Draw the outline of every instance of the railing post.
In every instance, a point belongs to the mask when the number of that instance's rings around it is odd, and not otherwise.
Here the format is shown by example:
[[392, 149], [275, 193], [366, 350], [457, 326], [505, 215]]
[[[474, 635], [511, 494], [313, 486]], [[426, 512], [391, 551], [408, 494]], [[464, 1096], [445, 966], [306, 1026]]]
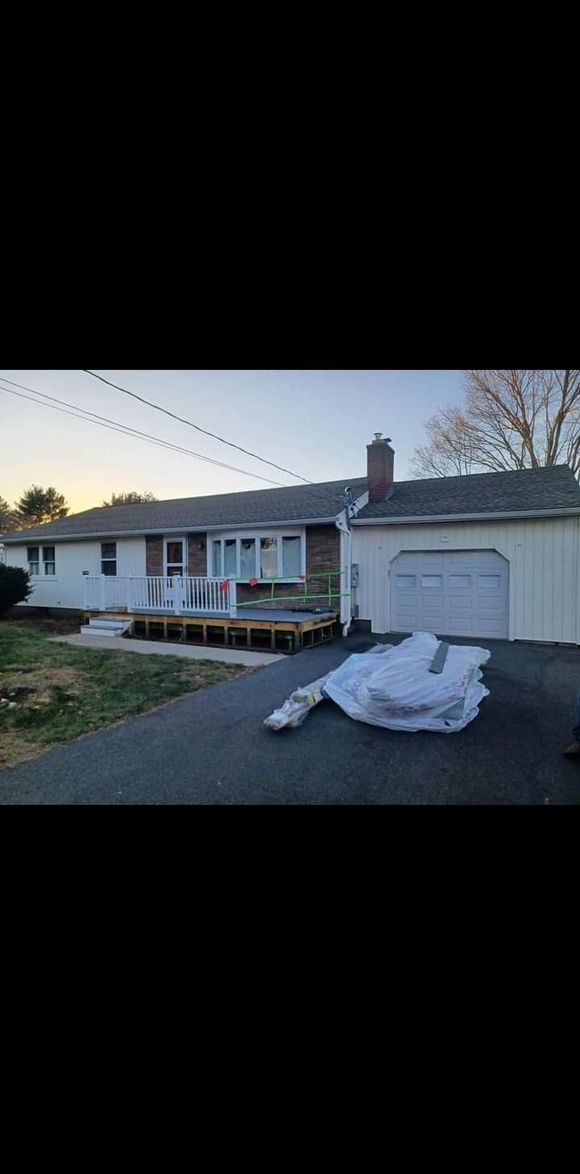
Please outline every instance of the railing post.
[[106, 576], [101, 574], [99, 582], [99, 610], [103, 611], [106, 610], [106, 596], [105, 592], [106, 584]]
[[230, 618], [236, 618], [237, 614], [237, 585], [235, 580], [231, 580], [229, 584], [229, 608]]
[[172, 588], [173, 592], [173, 614], [177, 615], [181, 614], [183, 609], [181, 601], [178, 602], [178, 598], [177, 594], [178, 588], [176, 588], [176, 578], [178, 582], [181, 580], [181, 576], [173, 576], [171, 579]]

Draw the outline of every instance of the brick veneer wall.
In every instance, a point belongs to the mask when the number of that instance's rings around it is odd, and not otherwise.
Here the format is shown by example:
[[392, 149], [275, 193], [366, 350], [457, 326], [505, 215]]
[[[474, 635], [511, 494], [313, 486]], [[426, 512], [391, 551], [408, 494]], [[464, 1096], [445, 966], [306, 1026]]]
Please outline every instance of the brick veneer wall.
[[207, 576], [207, 537], [206, 533], [188, 534], [188, 574], [192, 576]]
[[146, 575], [163, 575], [163, 538], [160, 536], [146, 536]]

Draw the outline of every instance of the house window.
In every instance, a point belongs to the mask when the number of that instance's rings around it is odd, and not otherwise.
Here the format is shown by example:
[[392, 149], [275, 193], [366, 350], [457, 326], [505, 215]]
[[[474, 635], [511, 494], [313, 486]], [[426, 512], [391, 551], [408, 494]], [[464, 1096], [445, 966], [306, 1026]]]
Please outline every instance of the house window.
[[116, 576], [117, 572], [117, 563], [116, 542], [111, 542], [107, 543], [101, 543], [101, 574], [108, 576]]
[[298, 580], [305, 569], [305, 535], [295, 534], [288, 535], [276, 534], [261, 535], [255, 534], [219, 538], [213, 539], [208, 554], [208, 574], [214, 577], [225, 577], [246, 581], [252, 578], [263, 580], [279, 579]]
[[237, 550], [236, 552], [237, 543], [237, 539], [227, 539], [224, 543], [224, 577], [236, 577], [237, 573]]
[[244, 538], [240, 540], [240, 578], [245, 579], [256, 577], [256, 538]]
[[282, 537], [282, 577], [299, 577], [301, 570], [301, 546], [300, 537]]
[[30, 574], [34, 576], [39, 576], [39, 547], [27, 547], [27, 553], [28, 569]]
[[55, 575], [55, 546], [43, 546], [43, 555], [44, 575]]
[[262, 579], [269, 578], [276, 578], [278, 569], [277, 565], [278, 559], [277, 555], [278, 547], [278, 542], [277, 538], [261, 538], [260, 543], [260, 576]]
[[222, 544], [221, 540], [214, 540], [212, 543], [212, 576], [217, 577], [221, 577], [222, 573], [222, 556], [221, 552], [222, 548]]

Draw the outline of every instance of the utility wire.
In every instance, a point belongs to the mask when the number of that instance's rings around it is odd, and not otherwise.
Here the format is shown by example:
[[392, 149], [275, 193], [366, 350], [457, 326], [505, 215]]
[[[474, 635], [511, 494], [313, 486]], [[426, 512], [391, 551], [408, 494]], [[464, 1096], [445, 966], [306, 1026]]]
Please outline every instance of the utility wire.
[[[283, 484], [209, 457], [162, 439], [121, 424], [71, 404], [30, 388], [25, 388], [25, 385], [14, 384], [48, 400], [53, 400], [59, 404], [64, 404], [76, 410], [68, 411], [66, 407], [57, 407], [52, 403], [43, 403], [43, 399], [37, 399], [7, 387], [0, 386], [0, 390], [60, 412], [110, 430], [126, 435], [131, 436], [170, 450], [194, 457], [215, 466], [237, 472], [250, 477], [258, 479], [272, 485], [283, 487]], [[1, 376], [3, 382], [15, 383]]]
[[308, 484], [313, 484], [311, 481], [294, 472], [264, 458], [218, 435], [213, 433], [190, 421], [177, 415], [165, 408], [107, 380], [94, 372], [87, 369], [81, 369], [86, 373], [108, 385], [173, 418], [205, 434], [258, 460], [290, 475]]

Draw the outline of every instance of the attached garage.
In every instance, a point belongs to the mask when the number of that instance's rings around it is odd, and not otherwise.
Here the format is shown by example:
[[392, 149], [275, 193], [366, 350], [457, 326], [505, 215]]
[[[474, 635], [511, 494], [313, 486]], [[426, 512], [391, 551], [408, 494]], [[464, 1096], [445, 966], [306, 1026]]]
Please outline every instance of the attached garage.
[[392, 561], [389, 572], [391, 600], [391, 630], [396, 633], [423, 630], [458, 636], [483, 636], [508, 639], [509, 633], [509, 564], [503, 556], [492, 550], [452, 551], [438, 552], [418, 550], [401, 553]]
[[394, 455], [389, 443], [377, 434], [368, 448], [368, 499], [358, 499], [352, 519], [352, 561], [356, 570], [352, 598], [356, 619], [370, 624], [373, 632], [383, 634], [429, 630], [439, 636], [536, 641], [580, 645], [580, 486], [567, 465], [397, 482], [394, 478]]

